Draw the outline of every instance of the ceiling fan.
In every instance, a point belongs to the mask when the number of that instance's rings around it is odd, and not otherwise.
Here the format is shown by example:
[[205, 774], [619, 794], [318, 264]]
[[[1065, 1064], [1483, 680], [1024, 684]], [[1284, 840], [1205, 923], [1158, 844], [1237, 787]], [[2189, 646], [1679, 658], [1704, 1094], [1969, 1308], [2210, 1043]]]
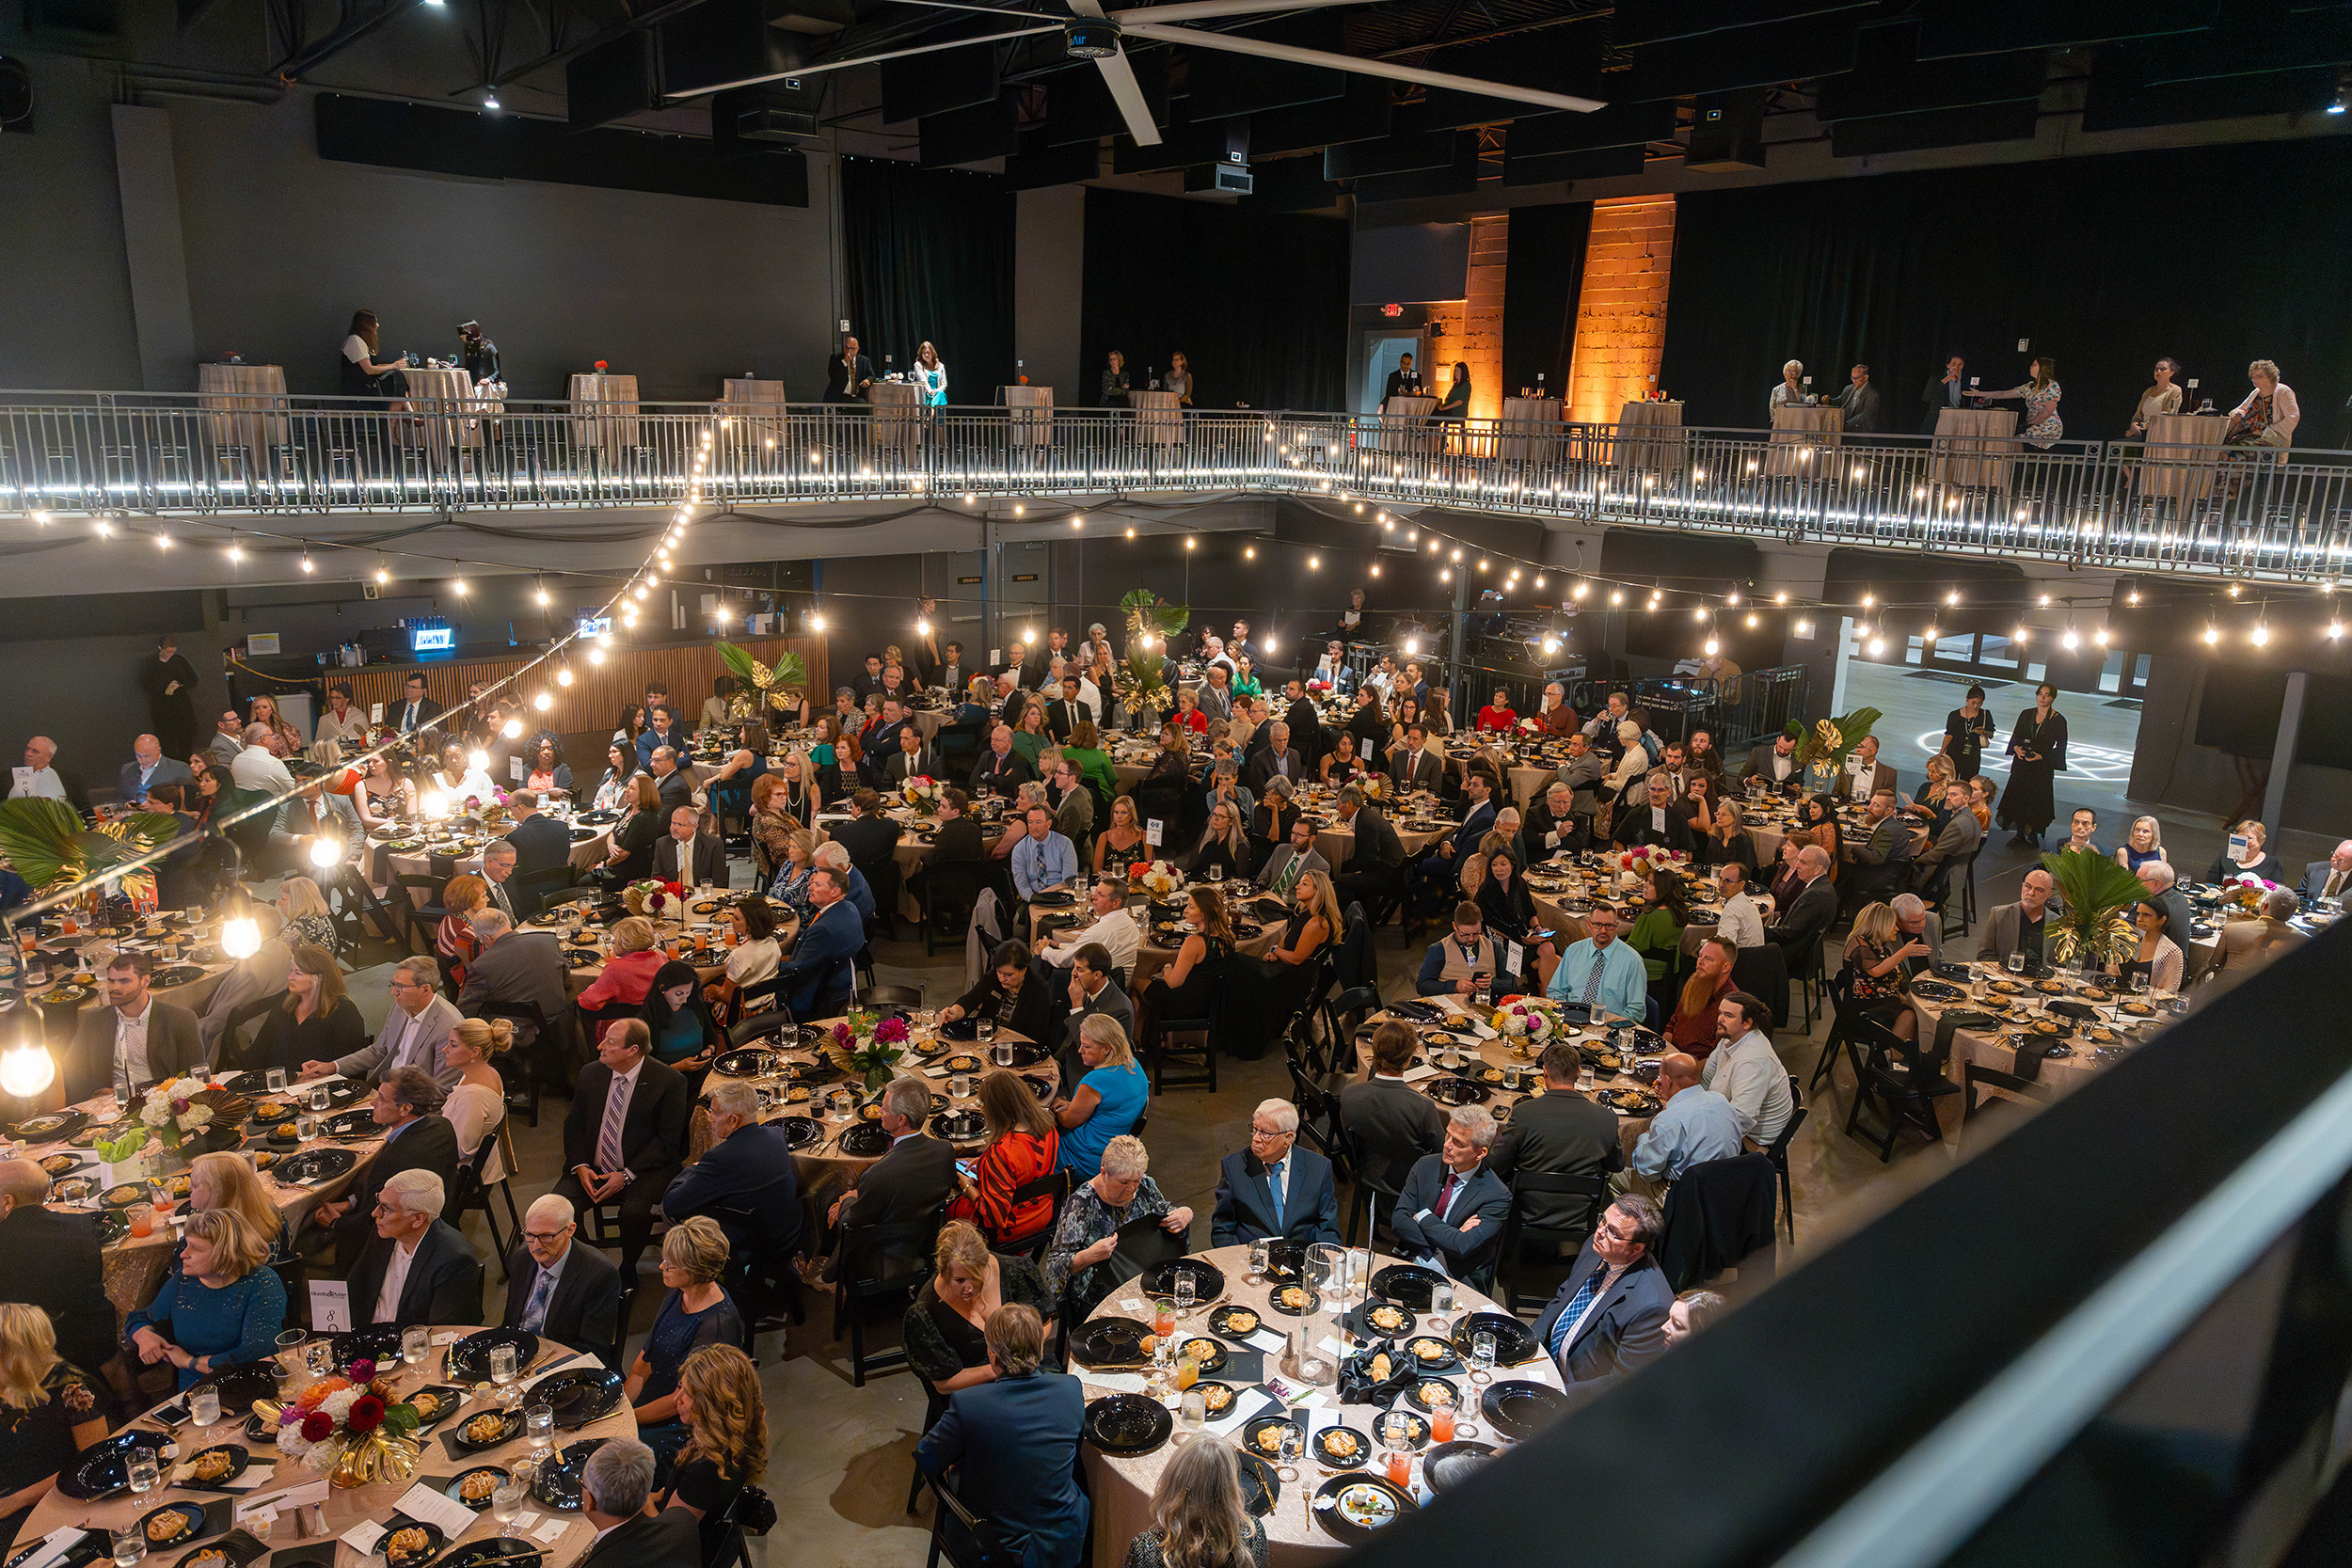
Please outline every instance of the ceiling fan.
[[935, 8], [989, 12], [1034, 23], [999, 33], [829, 60], [696, 89], [680, 99], [790, 77], [802, 77], [926, 53], [987, 44], [1050, 32], [1062, 32], [1069, 55], [1094, 61], [1136, 143], [1155, 146], [1163, 140], [1121, 43], [1127, 38], [1224, 51], [1527, 103], [1549, 109], [1592, 112], [1605, 106], [1593, 99], [1457, 75], [1182, 25], [1192, 21], [1372, 3], [1368, 0], [1184, 0], [1105, 12], [1098, 0], [1063, 0], [1074, 15], [1061, 22], [1032, 13], [952, 0], [904, 0]]

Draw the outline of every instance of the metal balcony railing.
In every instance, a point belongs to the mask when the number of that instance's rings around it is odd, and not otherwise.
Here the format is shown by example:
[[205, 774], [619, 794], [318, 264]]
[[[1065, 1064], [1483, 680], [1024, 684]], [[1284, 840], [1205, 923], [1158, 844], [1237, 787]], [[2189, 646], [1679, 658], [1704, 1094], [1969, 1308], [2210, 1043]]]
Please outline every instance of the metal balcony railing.
[[838, 502], [938, 498], [1087, 498], [1109, 492], [1281, 493], [1401, 506], [1438, 505], [1499, 515], [2054, 561], [2113, 568], [2312, 581], [2338, 575], [2352, 539], [2352, 452], [2067, 441], [2040, 451], [2016, 439], [1867, 436], [1640, 424], [1436, 425], [1421, 420], [1337, 414], [714, 404], [422, 402], [398, 412], [387, 402], [220, 394], [0, 393], [0, 514], [249, 515]]

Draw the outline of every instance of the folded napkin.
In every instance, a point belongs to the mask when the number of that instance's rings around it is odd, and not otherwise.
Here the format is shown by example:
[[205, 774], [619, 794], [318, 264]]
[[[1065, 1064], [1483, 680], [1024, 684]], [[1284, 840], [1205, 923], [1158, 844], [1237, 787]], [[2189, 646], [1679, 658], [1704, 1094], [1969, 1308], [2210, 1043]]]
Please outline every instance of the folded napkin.
[[1954, 1034], [1961, 1029], [1979, 1029], [1997, 1026], [1999, 1021], [1990, 1014], [1976, 1010], [1954, 1007], [1946, 1009], [1938, 1021], [1932, 1053], [1937, 1059], [1948, 1059]]

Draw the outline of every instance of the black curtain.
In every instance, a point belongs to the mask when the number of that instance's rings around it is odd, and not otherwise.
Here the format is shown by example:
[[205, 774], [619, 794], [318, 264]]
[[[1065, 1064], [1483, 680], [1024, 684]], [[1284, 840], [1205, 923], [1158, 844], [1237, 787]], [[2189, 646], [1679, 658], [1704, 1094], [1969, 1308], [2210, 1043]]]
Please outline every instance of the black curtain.
[[1101, 188], [1087, 190], [1081, 333], [1081, 388], [1057, 389], [1057, 402], [1073, 405], [1097, 405], [1109, 351], [1120, 350], [1137, 388], [1151, 368], [1165, 375], [1172, 352], [1184, 351], [1195, 381], [1198, 408], [1329, 410], [1344, 408], [1350, 238], [1344, 221], [1326, 217], [1258, 213], [1205, 202]]
[[952, 169], [926, 169], [902, 162], [845, 156], [841, 168], [844, 253], [848, 276], [848, 312], [860, 345], [880, 375], [887, 354], [900, 372], [908, 371], [922, 341], [932, 341], [948, 372], [950, 404], [978, 405], [993, 402], [997, 388], [1012, 380], [1015, 352], [1013, 291], [1015, 198], [1000, 176]]
[[1502, 383], [1506, 396], [1534, 384], [1539, 371], [1551, 395], [1566, 398], [1581, 284], [1592, 219], [1591, 201], [1514, 207], [1509, 214], [1509, 248], [1504, 289]]
[[2174, 356], [2220, 411], [2234, 407], [2249, 388], [2244, 368], [2254, 357], [2276, 359], [2303, 409], [2297, 447], [2341, 445], [2344, 400], [2352, 388], [2352, 206], [2336, 198], [2352, 175], [2352, 146], [2333, 138], [2125, 154], [1681, 195], [1679, 199], [1661, 385], [1687, 404], [1686, 423], [1755, 428], [1768, 422], [1767, 397], [1786, 358], [1803, 359], [1820, 394], [1840, 391], [1851, 363], [1868, 362], [1885, 403], [1887, 430], [1916, 431], [1929, 412], [1919, 394], [1948, 351], [1962, 353], [1987, 389], [2022, 383], [2032, 352], [2056, 356], [2068, 438], [2114, 440], [2124, 432], [2157, 356]]

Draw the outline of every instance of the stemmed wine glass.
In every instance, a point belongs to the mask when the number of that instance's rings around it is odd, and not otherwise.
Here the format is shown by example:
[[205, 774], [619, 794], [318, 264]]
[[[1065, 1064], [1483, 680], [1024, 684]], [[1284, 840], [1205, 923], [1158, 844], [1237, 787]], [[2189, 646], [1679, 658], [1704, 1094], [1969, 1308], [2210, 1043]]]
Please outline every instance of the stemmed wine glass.
[[1280, 1463], [1277, 1470], [1278, 1478], [1285, 1481], [1296, 1481], [1299, 1474], [1297, 1465], [1304, 1450], [1305, 1441], [1303, 1430], [1297, 1423], [1286, 1423], [1281, 1430], [1279, 1444]]

